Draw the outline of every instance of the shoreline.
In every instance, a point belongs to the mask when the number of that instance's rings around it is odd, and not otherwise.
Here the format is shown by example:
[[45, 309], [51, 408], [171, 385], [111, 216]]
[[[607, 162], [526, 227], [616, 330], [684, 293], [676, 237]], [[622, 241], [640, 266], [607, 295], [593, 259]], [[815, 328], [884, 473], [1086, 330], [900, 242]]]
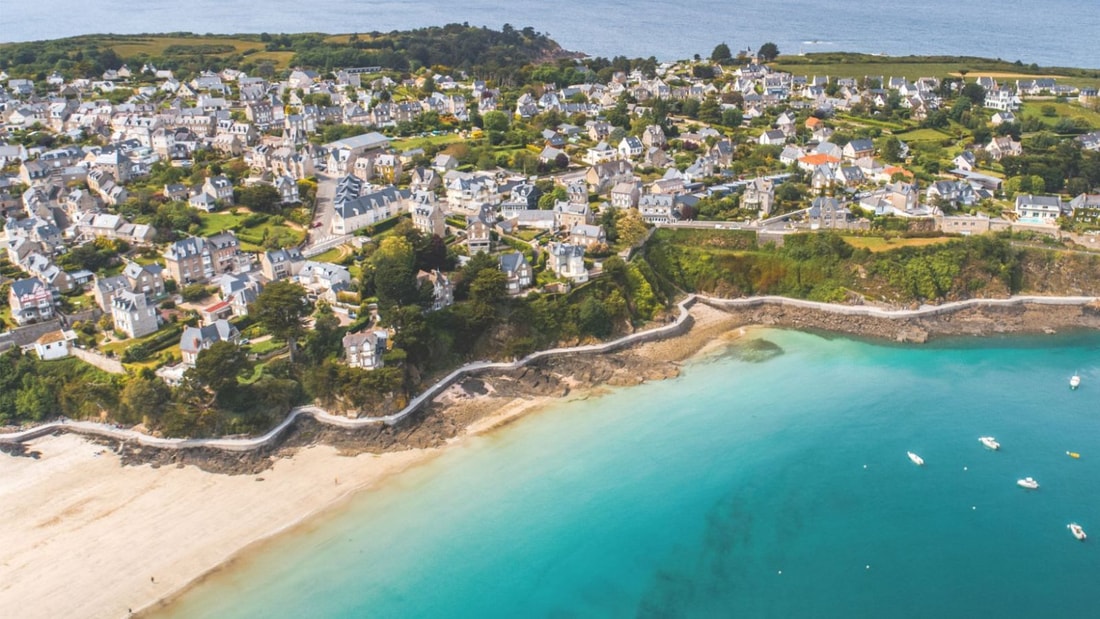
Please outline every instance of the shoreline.
[[[274, 449], [252, 454], [242, 471], [204, 465], [203, 458], [240, 459], [249, 452], [127, 448], [113, 454], [114, 441], [91, 440], [79, 433], [49, 433], [26, 442], [41, 458], [0, 458], [0, 474], [10, 481], [0, 492], [9, 524], [0, 540], [11, 552], [0, 572], [9, 572], [0, 584], [0, 607], [30, 599], [50, 599], [26, 616], [65, 616], [115, 617], [164, 609], [186, 592], [270, 542], [343, 507], [354, 497], [474, 436], [485, 435], [565, 399], [598, 397], [606, 387], [625, 386], [677, 376], [682, 361], [703, 356], [748, 333], [753, 326], [826, 330], [893, 340], [919, 327], [931, 337], [943, 335], [1041, 332], [1050, 325], [1100, 328], [1100, 309], [1094, 300], [1072, 305], [1048, 305], [1022, 302], [981, 308], [970, 305], [946, 311], [920, 311], [902, 320], [873, 315], [885, 310], [856, 307], [841, 314], [826, 312], [807, 302], [728, 301], [701, 298], [692, 309], [692, 327], [679, 336], [640, 343], [611, 354], [563, 356], [507, 372], [467, 376], [439, 391], [433, 403], [398, 425], [375, 423], [356, 429], [332, 426], [303, 415]], [[1051, 319], [1040, 327], [1031, 320]], [[194, 451], [191, 460], [179, 456]], [[99, 573], [113, 576], [101, 582]]]
[[[356, 432], [371, 428], [377, 436], [386, 433], [377, 426], [396, 428], [419, 423], [439, 407], [437, 400], [454, 385], [491, 376], [518, 374], [522, 379], [531, 369], [562, 372], [571, 362], [583, 366], [595, 359], [622, 359], [644, 348], [648, 342], [679, 340], [692, 332], [699, 306], [708, 306], [730, 315], [733, 326], [760, 326], [818, 330], [909, 343], [922, 343], [939, 336], [982, 336], [1017, 333], [1051, 333], [1064, 327], [1100, 329], [1100, 300], [1096, 297], [1017, 296], [1004, 299], [974, 299], [912, 309], [885, 309], [877, 306], [832, 304], [779, 297], [755, 297], [739, 299], [722, 299], [692, 294], [677, 304], [679, 315], [673, 323], [634, 333], [608, 342], [539, 351], [513, 362], [478, 361], [459, 367], [414, 397], [402, 411], [382, 417], [348, 418], [311, 405], [293, 408], [283, 421], [263, 436], [246, 438], [167, 439], [93, 422], [55, 422], [0, 435], [0, 450], [19, 455], [23, 444], [36, 438], [57, 432], [71, 432], [90, 436], [111, 446], [116, 441], [141, 463], [150, 459], [144, 452], [146, 448], [177, 453], [173, 458], [152, 458], [163, 463], [206, 463], [220, 456], [222, 460], [263, 459], [286, 444], [293, 444], [304, 418], [332, 428]], [[604, 376], [613, 385], [640, 382], [612, 375]], [[578, 383], [561, 380], [566, 392]], [[599, 384], [597, 375], [580, 383]], [[641, 380], [660, 378], [646, 376], [642, 362]], [[254, 472], [255, 465], [242, 471], [229, 467], [234, 472]], [[387, 451], [392, 442], [381, 445]]]

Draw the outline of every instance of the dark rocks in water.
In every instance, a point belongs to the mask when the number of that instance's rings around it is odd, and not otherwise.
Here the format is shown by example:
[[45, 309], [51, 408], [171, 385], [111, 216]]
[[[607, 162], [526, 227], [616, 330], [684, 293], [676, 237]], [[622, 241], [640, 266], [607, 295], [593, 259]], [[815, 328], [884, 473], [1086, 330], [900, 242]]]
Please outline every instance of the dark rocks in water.
[[752, 339], [742, 342], [740, 342], [731, 347], [730, 354], [739, 360], [751, 363], [762, 363], [768, 361], [781, 355], [785, 352], [779, 345], [771, 341], [764, 339]]

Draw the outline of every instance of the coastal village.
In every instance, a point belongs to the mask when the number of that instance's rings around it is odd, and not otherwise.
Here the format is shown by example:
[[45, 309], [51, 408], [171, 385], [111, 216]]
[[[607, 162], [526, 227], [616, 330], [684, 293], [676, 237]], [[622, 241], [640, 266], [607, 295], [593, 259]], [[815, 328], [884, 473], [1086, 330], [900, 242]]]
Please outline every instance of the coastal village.
[[[31, 78], [0, 71], [0, 214], [4, 217], [0, 351], [20, 347], [47, 361], [72, 356], [111, 374], [149, 373], [176, 387], [215, 343], [228, 342], [262, 367], [295, 346], [249, 315], [266, 287], [289, 281], [336, 326], [340, 364], [363, 373], [391, 364], [400, 322], [395, 306], [413, 306], [422, 316], [446, 309], [459, 298], [566, 294], [619, 272], [656, 228], [750, 231], [760, 242], [781, 245], [790, 234], [820, 231], [881, 235], [882, 231], [918, 232], [926, 237], [1012, 232], [1091, 243], [1100, 223], [1100, 187], [1083, 172], [1071, 179], [1022, 162], [1031, 141], [1054, 140], [1077, 153], [1100, 150], [1097, 91], [1047, 78], [930, 75], [914, 79], [884, 74], [855, 78], [779, 71], [769, 50], [731, 54], [723, 44], [708, 58], [610, 69], [607, 81], [583, 65], [561, 66], [553, 75], [585, 78], [571, 83], [544, 81], [512, 89], [456, 71], [395, 72], [382, 66], [345, 67], [325, 73], [298, 67], [260, 77], [223, 65], [186, 75], [154, 66], [121, 64], [96, 75], [56, 72]], [[409, 239], [418, 242], [410, 292], [387, 289], [386, 255], [412, 256]], [[491, 294], [470, 277], [494, 269]]]

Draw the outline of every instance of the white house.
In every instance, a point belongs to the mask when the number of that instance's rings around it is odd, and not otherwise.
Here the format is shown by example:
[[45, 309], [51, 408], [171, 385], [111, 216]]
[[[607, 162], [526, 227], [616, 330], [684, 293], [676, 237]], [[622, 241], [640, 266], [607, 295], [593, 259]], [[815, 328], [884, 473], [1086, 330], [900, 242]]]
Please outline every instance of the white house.
[[570, 279], [577, 283], [582, 283], [588, 281], [588, 272], [584, 264], [584, 247], [565, 243], [551, 242], [548, 247], [549, 257], [547, 265], [555, 274], [561, 277]]
[[77, 338], [75, 332], [58, 330], [47, 333], [34, 342], [34, 348], [37, 355], [42, 361], [47, 361], [64, 358], [69, 356], [71, 351], [71, 342]]
[[1016, 197], [1015, 212], [1019, 219], [1025, 223], [1044, 223], [1053, 224], [1061, 216], [1065, 206], [1058, 196], [1039, 196], [1027, 194]]

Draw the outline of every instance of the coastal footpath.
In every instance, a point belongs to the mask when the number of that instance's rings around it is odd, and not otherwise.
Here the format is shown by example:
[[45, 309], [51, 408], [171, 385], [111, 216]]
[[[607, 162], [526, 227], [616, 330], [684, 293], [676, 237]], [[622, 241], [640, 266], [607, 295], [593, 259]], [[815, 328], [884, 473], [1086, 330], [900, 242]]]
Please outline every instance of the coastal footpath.
[[[119, 445], [118, 451], [140, 452], [141, 448], [171, 452], [241, 454], [265, 457], [286, 440], [289, 432], [308, 419], [321, 427], [349, 431], [373, 430], [377, 434], [429, 416], [428, 407], [450, 387], [467, 380], [491, 375], [512, 376], [524, 369], [551, 366], [559, 381], [568, 378], [573, 387], [597, 387], [610, 381], [607, 372], [577, 372], [586, 359], [618, 352], [644, 343], [679, 337], [690, 331], [693, 325], [692, 307], [700, 303], [728, 314], [727, 328], [758, 326], [821, 330], [902, 342], [923, 343], [936, 336], [981, 336], [1006, 333], [1051, 333], [1059, 329], [1076, 328], [1100, 329], [1100, 301], [1097, 297], [1075, 296], [1067, 297], [1017, 296], [1005, 299], [975, 299], [910, 309], [884, 309], [879, 307], [832, 304], [769, 296], [728, 300], [691, 294], [677, 305], [677, 318], [671, 323], [604, 343], [539, 351], [513, 362], [476, 361], [458, 368], [411, 400], [406, 407], [394, 414], [380, 417], [351, 418], [335, 415], [315, 405], [294, 408], [281, 423], [260, 437], [199, 439], [162, 438], [102, 423], [63, 420], [0, 436], [0, 448], [18, 454], [21, 444], [54, 433], [73, 433]], [[514, 394], [533, 393], [541, 380], [544, 386], [551, 377], [542, 372], [519, 376], [528, 380]], [[384, 452], [401, 448], [393, 443], [381, 446]]]

